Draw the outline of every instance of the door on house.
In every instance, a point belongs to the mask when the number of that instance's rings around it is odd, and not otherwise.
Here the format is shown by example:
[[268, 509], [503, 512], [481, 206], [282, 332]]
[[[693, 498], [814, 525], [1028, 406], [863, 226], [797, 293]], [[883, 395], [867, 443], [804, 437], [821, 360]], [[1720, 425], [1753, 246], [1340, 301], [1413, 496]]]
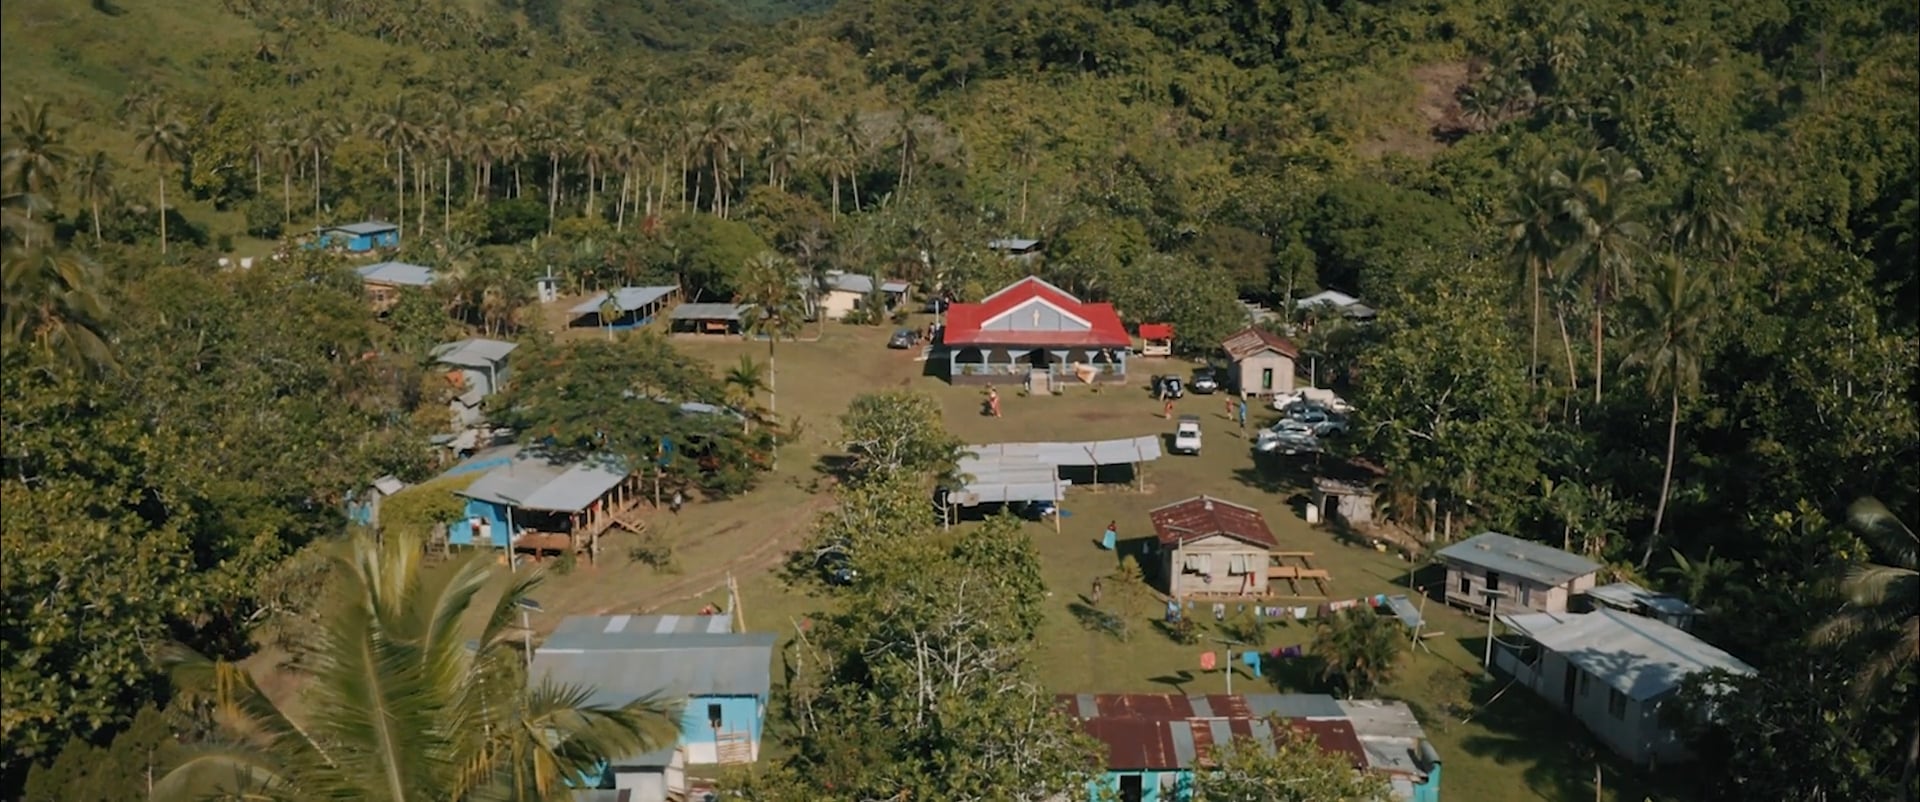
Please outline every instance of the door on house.
[[1143, 780], [1142, 775], [1133, 774], [1120, 777], [1120, 802], [1143, 802], [1144, 797]]
[[1271, 391], [1274, 386], [1274, 370], [1271, 368], [1263, 368], [1261, 376], [1261, 387], [1263, 391]]
[[1578, 673], [1576, 667], [1569, 662], [1565, 666], [1563, 696], [1563, 706], [1569, 710], [1573, 709]]

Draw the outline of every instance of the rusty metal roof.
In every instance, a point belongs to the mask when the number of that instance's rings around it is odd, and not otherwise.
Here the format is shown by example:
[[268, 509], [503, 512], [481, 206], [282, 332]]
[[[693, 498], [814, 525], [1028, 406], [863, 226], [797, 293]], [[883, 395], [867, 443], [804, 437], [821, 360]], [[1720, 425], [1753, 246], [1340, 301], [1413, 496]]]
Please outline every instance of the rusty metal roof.
[[1273, 351], [1292, 358], [1298, 358], [1300, 351], [1294, 344], [1279, 335], [1257, 326], [1250, 326], [1228, 337], [1221, 346], [1234, 361], [1239, 361], [1266, 351]]
[[1168, 546], [1186, 543], [1216, 535], [1220, 535], [1270, 549], [1278, 546], [1277, 540], [1268, 527], [1261, 512], [1253, 508], [1203, 495], [1153, 509], [1150, 516], [1160, 543]]
[[[1345, 756], [1356, 769], [1367, 766], [1366, 751], [1353, 727], [1331, 696], [1274, 694], [1186, 696], [1167, 694], [1078, 694], [1058, 697], [1064, 711], [1080, 720], [1083, 730], [1106, 745], [1106, 766], [1113, 770], [1184, 769], [1207, 763], [1212, 750], [1241, 737], [1266, 745], [1277, 744], [1290, 735], [1311, 737], [1322, 751]], [[1292, 710], [1326, 714], [1327, 717], [1287, 717], [1276, 712]], [[1271, 720], [1284, 722], [1284, 731], [1275, 731]], [[1272, 720], [1255, 710], [1276, 711]]]

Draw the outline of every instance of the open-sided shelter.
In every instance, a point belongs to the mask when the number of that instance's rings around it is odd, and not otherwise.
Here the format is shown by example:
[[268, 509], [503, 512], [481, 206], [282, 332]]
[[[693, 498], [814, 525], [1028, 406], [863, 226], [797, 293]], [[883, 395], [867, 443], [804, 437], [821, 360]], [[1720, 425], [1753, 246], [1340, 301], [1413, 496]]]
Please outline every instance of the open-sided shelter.
[[726, 336], [743, 334], [746, 330], [747, 316], [754, 307], [750, 304], [718, 303], [682, 303], [669, 313], [672, 333]]
[[679, 295], [679, 288], [674, 285], [625, 287], [596, 293], [570, 309], [571, 326], [578, 327], [596, 326], [612, 330], [627, 330], [648, 324]]

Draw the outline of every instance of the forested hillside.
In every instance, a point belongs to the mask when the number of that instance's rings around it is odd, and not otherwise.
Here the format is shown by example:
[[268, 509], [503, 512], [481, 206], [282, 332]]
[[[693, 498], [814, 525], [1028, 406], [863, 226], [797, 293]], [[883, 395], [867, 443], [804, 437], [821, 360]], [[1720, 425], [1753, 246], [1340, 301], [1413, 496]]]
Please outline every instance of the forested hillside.
[[[1371, 327], [1305, 319], [1301, 346], [1360, 410], [1346, 450], [1390, 468], [1389, 517], [1433, 543], [1493, 528], [1565, 547], [1705, 608], [1702, 634], [1760, 669], [1709, 739], [1697, 799], [1884, 799], [1920, 787], [1913, 534], [1920, 512], [1918, 173], [1920, 169], [1920, 21], [1911, 2], [1603, 0], [1592, 4], [1322, 0], [581, 0], [227, 1], [11, 0], [0, 8], [5, 128], [4, 406], [0, 786], [12, 795], [36, 763], [70, 773], [126, 730], [113, 771], [136, 783], [127, 754], [156, 742], [151, 706], [191, 739], [208, 731], [207, 711], [170, 703], [154, 654], [168, 640], [234, 658], [312, 612], [311, 546], [341, 537], [345, 494], [383, 475], [427, 478], [426, 437], [444, 427], [445, 387], [428, 379], [426, 348], [447, 338], [488, 332], [539, 341], [532, 280], [554, 270], [569, 292], [665, 280], [702, 299], [753, 296], [771, 271], [885, 273], [973, 301], [1027, 270], [979, 247], [996, 236], [1044, 239], [1040, 275], [1139, 322], [1173, 322], [1183, 349], [1202, 353], [1245, 324], [1240, 298], [1278, 305], [1331, 286], [1381, 311]], [[865, 790], [898, 780], [936, 798], [1000, 779], [930, 739], [873, 747], [870, 775], [811, 742], [757, 799], [826, 798], [794, 778], [826, 774]], [[442, 270], [435, 291], [373, 318], [343, 261], [289, 244], [315, 227], [368, 219], [402, 224], [402, 258]], [[1849, 505], [1871, 496], [1886, 506], [1877, 523], [1849, 526]], [[58, 780], [41, 778], [31, 799], [65, 798]]]

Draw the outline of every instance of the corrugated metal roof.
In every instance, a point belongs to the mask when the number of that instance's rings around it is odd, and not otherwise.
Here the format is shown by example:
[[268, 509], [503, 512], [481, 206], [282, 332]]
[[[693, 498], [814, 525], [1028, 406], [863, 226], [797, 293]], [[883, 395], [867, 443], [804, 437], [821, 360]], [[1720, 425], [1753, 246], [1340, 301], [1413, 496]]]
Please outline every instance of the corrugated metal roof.
[[514, 507], [555, 512], [579, 512], [626, 478], [626, 472], [610, 459], [603, 458], [575, 464], [558, 464], [541, 457], [516, 453], [505, 465], [494, 468], [459, 494], [466, 497]]
[[984, 503], [1054, 500], [1062, 497], [1072, 482], [1057, 477], [1059, 467], [1092, 467], [1098, 465], [1126, 464], [1160, 458], [1160, 439], [1151, 435], [1131, 439], [1074, 443], [1008, 443], [967, 446], [968, 455], [959, 459], [958, 470], [972, 479], [956, 495], [955, 502], [968, 506]]
[[694, 696], [766, 696], [770, 693], [772, 652], [777, 637], [773, 633], [652, 635], [641, 633], [618, 633], [596, 640], [584, 634], [551, 638], [535, 652], [532, 675], [594, 689], [594, 702], [619, 706], [643, 697], [680, 698]]
[[1337, 702], [1362, 745], [1368, 766], [1379, 771], [1424, 779], [1431, 769], [1422, 754], [1421, 742], [1426, 740], [1426, 734], [1409, 707], [1403, 702], [1379, 700], [1348, 700]]
[[1328, 289], [1300, 299], [1296, 300], [1296, 308], [1305, 309], [1318, 305], [1325, 304], [1341, 307], [1346, 307], [1358, 303], [1358, 299], [1352, 296], [1337, 290]]
[[435, 275], [431, 268], [402, 262], [381, 262], [356, 268], [356, 273], [365, 281], [400, 286], [428, 286], [434, 281]]
[[1160, 340], [1171, 339], [1174, 335], [1174, 326], [1169, 323], [1143, 323], [1138, 326], [1138, 333], [1145, 340]]
[[1655, 620], [1604, 608], [1585, 614], [1537, 613], [1499, 616], [1502, 621], [1604, 683], [1638, 701], [1650, 700], [1674, 689], [1687, 675], [1716, 668], [1748, 676], [1756, 672], [1752, 667], [1724, 651], [1682, 630]]
[[1039, 244], [1039, 240], [1018, 238], [1007, 238], [990, 240], [987, 247], [992, 250], [1011, 251], [1024, 251], [1032, 249]]
[[608, 761], [611, 767], [629, 769], [647, 769], [664, 768], [673, 764], [678, 747], [670, 746], [664, 748], [640, 754], [619, 758], [615, 758]]
[[1203, 495], [1153, 509], [1150, 516], [1160, 543], [1166, 545], [1190, 542], [1212, 536], [1220, 535], [1267, 548], [1278, 547], [1278, 542], [1257, 509]]
[[1249, 694], [1241, 697], [1249, 715], [1255, 717], [1274, 715], [1287, 719], [1328, 719], [1342, 717], [1343, 711], [1332, 696], [1321, 694]]
[[1250, 326], [1228, 337], [1221, 345], [1231, 359], [1239, 361], [1269, 350], [1291, 357], [1298, 357], [1300, 351], [1293, 343], [1277, 334], [1256, 326]]
[[731, 616], [724, 614], [711, 615], [623, 615], [601, 616], [567, 616], [548, 638], [548, 644], [554, 643], [556, 638], [579, 638], [578, 643], [612, 642], [608, 640], [595, 641], [591, 638], [627, 633], [639, 636], [651, 636], [671, 634], [731, 634]]
[[881, 291], [889, 293], [904, 293], [910, 290], [911, 286], [908, 282], [901, 280], [886, 280], [881, 285]]
[[1503, 575], [1521, 577], [1549, 586], [1561, 585], [1574, 578], [1598, 571], [1601, 566], [1583, 557], [1540, 543], [1526, 540], [1495, 532], [1486, 532], [1439, 550], [1435, 555], [1442, 559], [1470, 565]]
[[[612, 291], [611, 295], [617, 308], [623, 313], [641, 309], [655, 303], [677, 291], [676, 286], [645, 286], [641, 287], [622, 287]], [[569, 310], [570, 315], [577, 316], [597, 313], [609, 297], [609, 292], [603, 291], [595, 294]]]
[[872, 277], [866, 275], [845, 273], [840, 271], [830, 271], [827, 275], [828, 289], [865, 295], [873, 293], [874, 283]]
[[[1249, 738], [1272, 746], [1283, 735], [1310, 735], [1323, 751], [1345, 755], [1356, 768], [1366, 766], [1366, 752], [1351, 724], [1333, 698], [1322, 695], [1286, 695], [1272, 694], [1185, 696], [1169, 694], [1085, 694], [1059, 697], [1062, 709], [1079, 719], [1084, 730], [1107, 746], [1107, 767], [1117, 770], [1170, 769], [1190, 768], [1203, 761], [1214, 747], [1223, 746], [1236, 738]], [[1284, 716], [1286, 732], [1276, 732], [1257, 711], [1299, 710], [1328, 715], [1314, 718]]]
[[333, 226], [326, 231], [336, 231], [356, 235], [367, 235], [399, 230], [397, 224], [371, 221], [353, 223]]
[[436, 346], [430, 353], [431, 357], [441, 364], [482, 369], [495, 367], [518, 347], [517, 343], [481, 338], [470, 338]]
[[742, 320], [746, 311], [753, 306], [749, 304], [717, 303], [683, 303], [673, 309], [669, 316], [676, 320]]
[[1652, 591], [1631, 582], [1622, 581], [1596, 587], [1587, 591], [1588, 596], [1630, 612], [1635, 611], [1641, 606], [1660, 614], [1680, 616], [1698, 614], [1699, 610], [1678, 597]]

